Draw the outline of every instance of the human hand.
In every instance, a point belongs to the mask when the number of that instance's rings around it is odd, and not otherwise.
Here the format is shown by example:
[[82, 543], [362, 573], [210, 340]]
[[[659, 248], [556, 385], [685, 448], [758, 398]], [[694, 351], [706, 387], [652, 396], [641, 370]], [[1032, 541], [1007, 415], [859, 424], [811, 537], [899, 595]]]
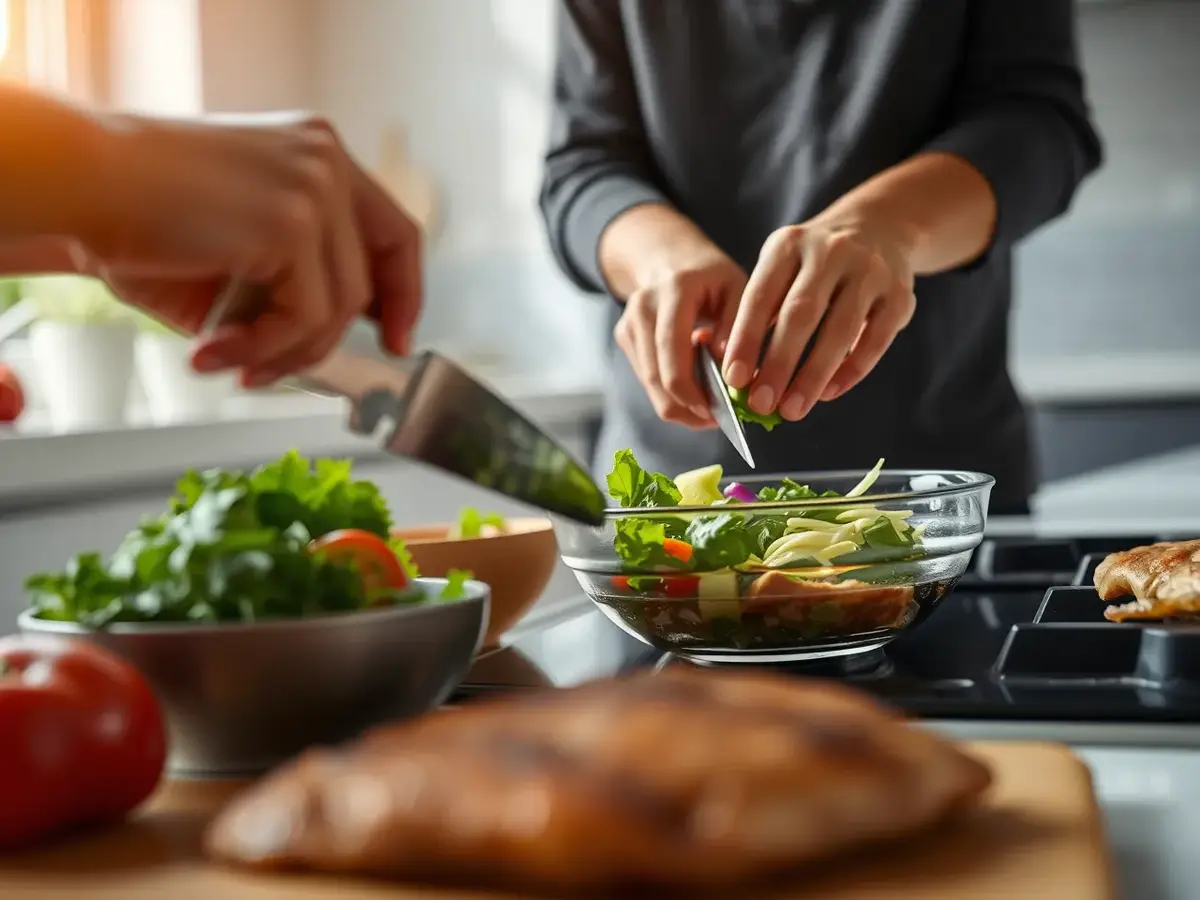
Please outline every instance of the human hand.
[[244, 386], [262, 386], [320, 361], [331, 351], [354, 320], [364, 313], [378, 319], [384, 347], [395, 354], [406, 354], [421, 302], [420, 230], [349, 155], [332, 127], [318, 119], [290, 116], [287, 120], [183, 123], [125, 117], [114, 120], [106, 165], [116, 217], [88, 242], [103, 276], [123, 299], [192, 334], [200, 330], [216, 297], [232, 278], [269, 286], [273, 304], [253, 322], [222, 327], [200, 340], [192, 364], [201, 372], [239, 368]]
[[628, 295], [623, 313], [614, 330], [616, 341], [629, 359], [657, 414], [664, 420], [697, 429], [716, 428], [706, 390], [697, 379], [694, 345], [711, 331], [714, 349], [719, 351], [729, 333], [739, 300], [748, 280], [742, 268], [707, 240], [690, 242], [686, 248], [676, 247], [649, 269], [653, 273]]
[[[731, 388], [748, 388], [749, 406], [764, 415], [777, 409], [785, 420], [797, 421], [805, 417], [817, 402], [836, 399], [862, 380], [875, 367], [896, 336], [910, 321], [915, 310], [914, 277], [906, 240], [884, 228], [856, 222], [824, 222], [819, 217], [804, 224], [782, 228], [768, 237], [739, 305], [723, 361], [723, 374]], [[802, 354], [811, 341], [811, 348], [802, 366], [796, 371]]]

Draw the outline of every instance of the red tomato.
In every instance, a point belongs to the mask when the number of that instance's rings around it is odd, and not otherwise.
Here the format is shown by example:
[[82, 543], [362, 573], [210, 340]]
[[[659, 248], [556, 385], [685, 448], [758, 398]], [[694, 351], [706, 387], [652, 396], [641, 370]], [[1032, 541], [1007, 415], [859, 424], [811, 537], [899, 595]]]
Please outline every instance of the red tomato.
[[24, 411], [25, 403], [24, 393], [20, 383], [14, 371], [7, 365], [0, 363], [0, 423], [10, 423], [16, 421]]
[[383, 538], [364, 530], [347, 529], [331, 532], [312, 542], [310, 549], [339, 564], [354, 564], [361, 576], [367, 591], [380, 591], [403, 590], [408, 586], [408, 578], [398, 558]]
[[627, 591], [631, 590], [630, 581], [630, 576], [614, 576], [611, 580], [612, 585], [619, 590], [623, 591]]
[[666, 554], [685, 563], [690, 562], [693, 555], [693, 547], [684, 541], [668, 538], [663, 541], [663, 549]]
[[658, 592], [672, 598], [692, 598], [696, 596], [699, 584], [699, 577], [695, 575], [664, 575], [657, 587]]
[[71, 827], [119, 819], [142, 803], [156, 789], [166, 761], [166, 736], [162, 716], [152, 690], [134, 667], [114, 654], [90, 642], [48, 636], [12, 636], [0, 638], [0, 830], [0, 850], [35, 841]]

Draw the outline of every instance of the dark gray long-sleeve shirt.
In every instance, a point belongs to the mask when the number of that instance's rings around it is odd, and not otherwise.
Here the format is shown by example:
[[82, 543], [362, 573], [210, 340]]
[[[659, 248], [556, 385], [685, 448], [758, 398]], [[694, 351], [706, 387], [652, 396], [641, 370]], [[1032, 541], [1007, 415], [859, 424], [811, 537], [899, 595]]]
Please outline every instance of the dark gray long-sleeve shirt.
[[[847, 395], [771, 432], [747, 426], [759, 472], [868, 467], [885, 455], [890, 467], [946, 467], [982, 470], [997, 476], [993, 510], [1021, 507], [1035, 484], [1025, 416], [1006, 369], [1014, 243], [1066, 210], [1079, 183], [1101, 160], [1100, 142], [1091, 125], [1077, 58], [1073, 0], [559, 0], [553, 124], [540, 202], [551, 245], [563, 270], [586, 291], [606, 290], [596, 256], [601, 233], [617, 214], [643, 202], [666, 201], [688, 216], [749, 273], [765, 238], [779, 227], [804, 221], [868, 178], [923, 150], [957, 153], [986, 176], [998, 200], [998, 222], [992, 244], [981, 258], [958, 270], [917, 280], [915, 317], [871, 375]], [[659, 420], [624, 357], [610, 344], [612, 371], [595, 467], [605, 473], [616, 449], [631, 446], [646, 466], [670, 474], [719, 461], [732, 473], [745, 466], [718, 432], [696, 432]]]

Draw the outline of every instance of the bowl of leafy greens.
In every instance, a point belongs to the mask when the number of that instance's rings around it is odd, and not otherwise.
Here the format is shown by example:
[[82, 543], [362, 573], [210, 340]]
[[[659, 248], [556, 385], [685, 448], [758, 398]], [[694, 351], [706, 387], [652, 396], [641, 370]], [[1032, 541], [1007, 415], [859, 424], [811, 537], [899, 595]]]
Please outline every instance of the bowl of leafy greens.
[[413, 562], [427, 575], [442, 576], [454, 570], [468, 569], [490, 588], [489, 624], [483, 646], [490, 648], [496, 646], [503, 635], [524, 616], [545, 590], [558, 563], [558, 550], [551, 520], [543, 517], [506, 517], [494, 512], [465, 507], [455, 523], [400, 528], [393, 531], [393, 536], [403, 541]]
[[419, 713], [442, 702], [465, 675], [487, 629], [489, 588], [465, 571], [448, 571], [443, 578], [422, 578], [403, 543], [391, 536], [393, 517], [374, 483], [353, 479], [350, 462], [322, 459], [312, 463], [294, 452], [250, 472], [219, 469], [184, 474], [164, 514], [147, 519], [127, 535], [110, 558], [86, 552], [69, 561], [63, 571], [35, 574], [26, 581], [30, 604], [18, 619], [21, 631], [69, 636], [98, 642], [130, 660], [151, 681], [168, 720], [172, 771], [228, 774], [260, 772], [310, 745], [340, 742], [381, 721]]
[[982, 539], [993, 477], [966, 471], [886, 470], [882, 459], [870, 472], [832, 471], [728, 480], [719, 465], [671, 476], [643, 470], [630, 450], [617, 451], [607, 489], [620, 506], [607, 510], [605, 526], [594, 528], [567, 523], [556, 524], [561, 554], [588, 595], [614, 623], [651, 646], [702, 662], [792, 662], [870, 652], [923, 621], [952, 589]]

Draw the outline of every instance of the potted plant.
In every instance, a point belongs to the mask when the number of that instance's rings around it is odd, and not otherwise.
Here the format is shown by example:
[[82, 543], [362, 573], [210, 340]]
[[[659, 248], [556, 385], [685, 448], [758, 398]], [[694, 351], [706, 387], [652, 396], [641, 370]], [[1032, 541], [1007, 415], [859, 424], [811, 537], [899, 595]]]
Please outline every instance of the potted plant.
[[132, 381], [135, 326], [133, 314], [97, 279], [56, 275], [26, 279], [21, 282], [21, 296], [36, 303], [36, 318], [29, 330], [30, 355], [38, 389], [55, 432], [101, 430], [124, 425]]
[[220, 417], [223, 402], [235, 392], [234, 376], [228, 374], [200, 375], [190, 367], [190, 340], [156, 320], [139, 314], [135, 351], [136, 372], [146, 398], [151, 422], [161, 425], [214, 420]]

